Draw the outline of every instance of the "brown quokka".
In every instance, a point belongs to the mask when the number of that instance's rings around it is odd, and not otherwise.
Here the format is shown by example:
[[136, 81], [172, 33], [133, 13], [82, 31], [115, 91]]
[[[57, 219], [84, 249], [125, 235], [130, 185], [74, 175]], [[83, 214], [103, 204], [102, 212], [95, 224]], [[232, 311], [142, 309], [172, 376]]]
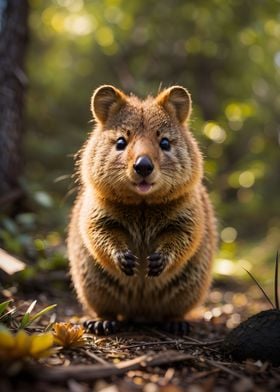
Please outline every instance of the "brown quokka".
[[68, 245], [72, 279], [79, 299], [86, 311], [100, 319], [87, 324], [95, 333], [106, 333], [114, 330], [117, 320], [142, 320], [167, 323], [183, 330], [187, 328], [183, 321], [184, 315], [203, 299], [211, 283], [211, 266], [216, 244], [216, 227], [212, 206], [202, 182], [203, 172], [202, 155], [186, 123], [191, 112], [191, 96], [185, 88], [177, 86], [166, 89], [155, 98], [149, 97], [143, 101], [134, 96], [127, 96], [113, 86], [103, 85], [95, 91], [92, 98], [91, 108], [97, 124], [81, 152], [79, 164], [80, 189], [72, 214], [69, 232]]

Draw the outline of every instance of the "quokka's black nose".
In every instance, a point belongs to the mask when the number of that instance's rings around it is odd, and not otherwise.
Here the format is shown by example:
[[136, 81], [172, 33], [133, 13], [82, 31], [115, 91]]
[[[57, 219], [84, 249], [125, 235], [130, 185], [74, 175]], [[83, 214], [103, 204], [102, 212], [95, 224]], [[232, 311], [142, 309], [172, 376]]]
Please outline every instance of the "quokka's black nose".
[[133, 167], [136, 173], [144, 177], [146, 177], [151, 174], [154, 168], [154, 166], [152, 162], [149, 157], [144, 155], [145, 156], [142, 156], [138, 157]]

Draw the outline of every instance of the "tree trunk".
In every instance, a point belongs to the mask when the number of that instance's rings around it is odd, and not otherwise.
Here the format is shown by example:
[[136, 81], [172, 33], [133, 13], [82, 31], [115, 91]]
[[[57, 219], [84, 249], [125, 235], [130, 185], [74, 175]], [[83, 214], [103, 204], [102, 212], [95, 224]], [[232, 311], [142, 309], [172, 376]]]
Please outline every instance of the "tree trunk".
[[22, 169], [22, 156], [23, 110], [24, 92], [27, 82], [27, 78], [24, 72], [24, 59], [26, 51], [28, 27], [27, 23], [28, 15], [28, 0], [0, 0], [0, 211], [6, 209], [8, 205], [13, 205], [22, 195], [19, 179]]

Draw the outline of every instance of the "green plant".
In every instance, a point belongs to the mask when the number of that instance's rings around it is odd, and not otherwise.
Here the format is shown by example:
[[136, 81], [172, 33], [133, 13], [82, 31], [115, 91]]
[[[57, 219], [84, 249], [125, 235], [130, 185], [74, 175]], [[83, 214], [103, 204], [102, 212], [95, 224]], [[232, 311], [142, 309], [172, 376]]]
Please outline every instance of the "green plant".
[[271, 305], [272, 309], [280, 310], [279, 301], [278, 279], [279, 259], [279, 252], [277, 251], [275, 262], [274, 284], [274, 292], [275, 304], [273, 304], [273, 303], [265, 291], [261, 286], [254, 276], [246, 269], [244, 267], [244, 269], [248, 274], [251, 278], [256, 284], [263, 294], [266, 299], [269, 303]]
[[9, 326], [11, 326], [16, 329], [23, 329], [30, 326], [34, 321], [38, 319], [42, 316], [56, 307], [58, 305], [53, 304], [44, 308], [38, 312], [32, 315], [31, 314], [38, 300], [34, 300], [27, 309], [24, 314], [20, 320], [18, 316], [19, 310], [16, 306], [9, 309], [9, 305], [14, 301], [11, 299], [0, 303], [0, 322]]
[[37, 300], [34, 300], [28, 308], [25, 313], [20, 323], [19, 328], [25, 328], [29, 326], [36, 320], [48, 312], [56, 307], [57, 305], [55, 304], [48, 306], [35, 314], [31, 316], [31, 312], [32, 312], [37, 302]]

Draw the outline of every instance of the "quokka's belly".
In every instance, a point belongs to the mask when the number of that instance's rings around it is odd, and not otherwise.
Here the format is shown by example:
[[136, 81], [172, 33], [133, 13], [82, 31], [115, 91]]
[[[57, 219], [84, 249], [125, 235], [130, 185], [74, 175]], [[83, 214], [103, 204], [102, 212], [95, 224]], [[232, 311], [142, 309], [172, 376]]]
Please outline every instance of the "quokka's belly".
[[161, 276], [154, 278], [147, 278], [144, 273], [134, 277], [120, 276], [112, 276], [109, 272], [100, 267], [100, 263], [92, 258], [82, 243], [71, 252], [71, 270], [72, 278], [80, 300], [88, 312], [104, 318], [108, 317], [113, 318], [120, 316], [125, 319], [153, 321], [175, 318], [181, 318], [202, 299], [209, 286], [210, 282], [209, 268], [211, 263], [211, 251], [204, 240], [202, 247], [192, 259], [186, 262], [180, 271], [169, 279], [166, 279], [164, 272]]
[[[171, 280], [164, 282], [164, 278], [146, 278], [142, 279], [138, 277], [130, 278], [132, 277], [125, 278], [120, 281], [116, 280], [109, 286], [101, 285], [100, 287], [95, 286], [92, 290], [92, 306], [96, 311], [99, 316], [107, 316], [120, 317], [124, 319], [130, 319], [136, 321], [158, 321], [166, 319], [182, 318], [195, 304], [199, 299], [206, 288], [205, 280], [202, 275], [199, 282], [192, 278], [199, 275], [197, 273], [191, 278], [189, 274], [191, 265], [189, 265], [185, 272], [184, 270]], [[102, 279], [98, 278], [99, 286]]]

